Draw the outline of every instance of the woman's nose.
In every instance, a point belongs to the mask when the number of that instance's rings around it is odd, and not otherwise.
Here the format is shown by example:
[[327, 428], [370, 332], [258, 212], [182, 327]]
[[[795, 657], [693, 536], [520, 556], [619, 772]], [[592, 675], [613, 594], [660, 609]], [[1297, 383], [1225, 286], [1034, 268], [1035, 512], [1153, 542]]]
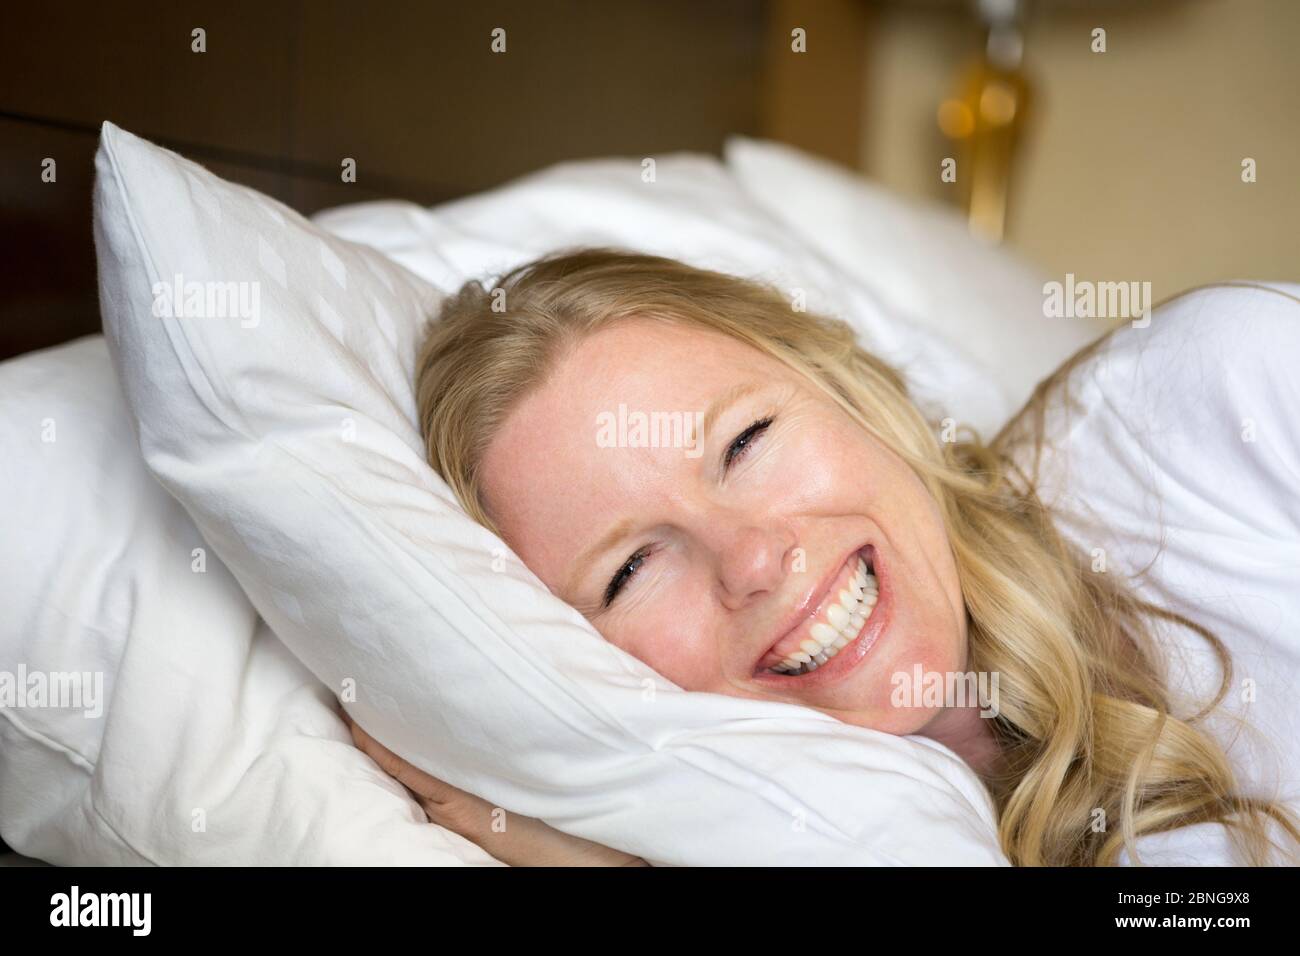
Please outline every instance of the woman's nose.
[[719, 579], [723, 603], [734, 610], [755, 594], [779, 588], [785, 574], [786, 557], [793, 545], [793, 537], [780, 531], [751, 525], [737, 527], [718, 538], [716, 542]]

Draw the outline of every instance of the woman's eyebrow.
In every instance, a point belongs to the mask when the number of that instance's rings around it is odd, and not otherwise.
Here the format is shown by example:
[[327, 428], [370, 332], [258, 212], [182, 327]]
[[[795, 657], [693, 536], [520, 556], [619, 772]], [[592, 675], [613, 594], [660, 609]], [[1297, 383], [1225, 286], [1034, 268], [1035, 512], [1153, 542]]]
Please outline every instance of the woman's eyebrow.
[[[558, 595], [572, 605], [577, 585], [584, 577], [584, 573], [593, 559], [611, 548], [631, 531], [632, 521], [623, 517], [595, 543], [583, 551], [574, 561], [572, 573], [561, 588]], [[739, 383], [726, 390], [711, 403], [701, 420], [701, 428], [696, 440], [702, 444], [713, 426], [725, 411], [744, 398], [765, 387], [767, 383], [754, 380]]]
[[767, 383], [755, 380], [739, 383], [726, 391], [713, 401], [701, 420], [701, 432], [699, 440], [703, 442], [720, 416], [733, 405], [751, 394], [764, 388]]
[[631, 530], [632, 519], [622, 518], [613, 527], [594, 544], [582, 552], [573, 564], [573, 571], [560, 590], [559, 596], [576, 607], [575, 592], [577, 584], [583, 579], [585, 570], [594, 558], [609, 549]]

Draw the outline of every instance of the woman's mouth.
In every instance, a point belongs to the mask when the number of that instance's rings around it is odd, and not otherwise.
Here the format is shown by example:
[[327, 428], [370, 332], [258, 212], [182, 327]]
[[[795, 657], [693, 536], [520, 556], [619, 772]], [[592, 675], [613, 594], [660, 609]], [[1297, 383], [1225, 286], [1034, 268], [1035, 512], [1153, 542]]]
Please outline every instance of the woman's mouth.
[[811, 618], [782, 638], [759, 660], [755, 678], [774, 680], [785, 686], [795, 679], [810, 686], [828, 683], [851, 671], [873, 645], [887, 623], [885, 609], [887, 595], [876, 551], [872, 546], [866, 546], [855, 553], [829, 587], [819, 607]]

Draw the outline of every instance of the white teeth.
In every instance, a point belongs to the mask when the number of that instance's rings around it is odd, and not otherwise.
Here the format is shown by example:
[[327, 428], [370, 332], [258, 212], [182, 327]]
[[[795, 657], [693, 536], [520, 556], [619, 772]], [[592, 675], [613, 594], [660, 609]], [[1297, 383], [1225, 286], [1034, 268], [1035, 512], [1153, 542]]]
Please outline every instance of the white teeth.
[[839, 633], [839, 629], [835, 628], [828, 624], [819, 621], [813, 625], [810, 631], [812, 639], [816, 641], [820, 647], [834, 642]]
[[[849, 590], [852, 597], [859, 599], [862, 597], [867, 582], [872, 579], [863, 560], [859, 557], [857, 570], [851, 580]], [[847, 607], [849, 602], [842, 601]]]
[[826, 663], [842, 649], [857, 638], [878, 601], [878, 582], [862, 559], [858, 558], [857, 569], [847, 588], [839, 592], [837, 602], [829, 605], [824, 612], [824, 619], [813, 624], [809, 632], [810, 636], [800, 644], [801, 650], [791, 655], [771, 669], [780, 673], [795, 674], [807, 673]]

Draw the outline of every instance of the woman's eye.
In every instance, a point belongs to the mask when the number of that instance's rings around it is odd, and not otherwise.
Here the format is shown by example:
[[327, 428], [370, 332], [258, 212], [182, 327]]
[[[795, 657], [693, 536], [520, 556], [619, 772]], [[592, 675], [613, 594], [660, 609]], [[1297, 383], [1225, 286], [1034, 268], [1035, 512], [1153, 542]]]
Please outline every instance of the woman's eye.
[[642, 548], [633, 554], [619, 569], [609, 583], [605, 591], [603, 602], [603, 607], [608, 608], [627, 582], [637, 571], [648, 555], [650, 549]]
[[[650, 547], [643, 547], [628, 558], [615, 574], [605, 589], [602, 606], [607, 609], [613, 602], [626, 584], [637, 572], [650, 554]], [[741, 432], [728, 447], [724, 456], [724, 470], [746, 455], [754, 440], [774, 421], [770, 416], [755, 421]]]
[[772, 423], [772, 418], [768, 417], [756, 421], [746, 428], [736, 437], [728, 448], [724, 457], [724, 469], [728, 468], [736, 461], [742, 458], [752, 444], [754, 439], [766, 429]]

